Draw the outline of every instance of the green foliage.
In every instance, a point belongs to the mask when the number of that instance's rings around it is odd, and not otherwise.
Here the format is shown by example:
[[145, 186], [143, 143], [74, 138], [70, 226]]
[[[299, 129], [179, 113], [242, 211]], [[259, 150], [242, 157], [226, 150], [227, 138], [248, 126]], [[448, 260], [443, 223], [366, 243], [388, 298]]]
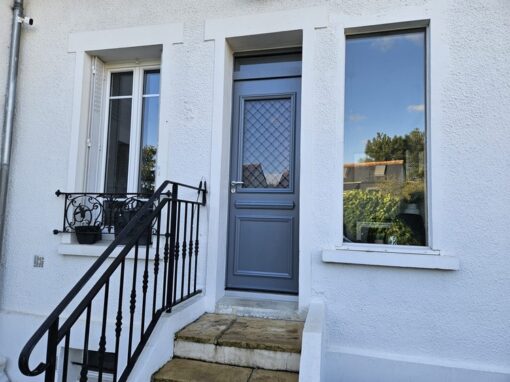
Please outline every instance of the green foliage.
[[400, 197], [387, 192], [355, 190], [344, 191], [344, 223], [346, 231], [345, 235], [350, 238], [356, 238], [356, 228], [358, 222], [370, 222], [391, 223], [390, 228], [380, 228], [376, 229], [378, 236], [387, 238], [393, 236], [396, 240], [396, 244], [405, 245], [417, 245], [419, 244], [413, 236], [413, 232], [404, 224], [396, 218], [403, 206], [403, 202]]
[[155, 188], [155, 171], [156, 161], [157, 147], [152, 145], [147, 145], [142, 148], [141, 158], [140, 179], [140, 192], [145, 193], [153, 193]]
[[401, 160], [405, 159], [405, 153], [406, 145], [405, 138], [401, 136], [390, 137], [384, 133], [378, 132], [377, 135], [366, 143], [365, 153], [370, 161], [378, 161]]
[[423, 131], [416, 129], [403, 136], [395, 136], [391, 137], [384, 133], [378, 132], [376, 136], [367, 142], [365, 148], [365, 153], [367, 157], [364, 161], [377, 161], [404, 160], [406, 167], [408, 180], [424, 179], [424, 170], [423, 168], [424, 158], [425, 136]]

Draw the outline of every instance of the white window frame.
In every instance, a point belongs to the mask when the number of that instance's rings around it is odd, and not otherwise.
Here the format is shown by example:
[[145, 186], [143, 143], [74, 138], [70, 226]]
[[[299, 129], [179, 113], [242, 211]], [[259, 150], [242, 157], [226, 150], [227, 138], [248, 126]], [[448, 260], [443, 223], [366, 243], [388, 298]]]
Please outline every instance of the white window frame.
[[[109, 115], [111, 99], [132, 98], [131, 113], [130, 140], [127, 192], [139, 192], [139, 186], [140, 153], [142, 126], [142, 117], [143, 99], [149, 97], [160, 97], [161, 89], [158, 94], [143, 95], [144, 75], [146, 71], [155, 70], [161, 70], [160, 62], [156, 61], [140, 63], [109, 64], [105, 65], [106, 80], [105, 93], [103, 98], [104, 110], [101, 127], [102, 142], [100, 150], [101, 155], [100, 162], [100, 178], [99, 189], [106, 193], [106, 168], [108, 151]], [[114, 73], [128, 72], [133, 71], [133, 90], [131, 96], [110, 96], [111, 76]], [[156, 155], [156, 167], [158, 164], [158, 158]]]
[[[122, 52], [119, 64], [121, 59], [132, 63], [144, 57], [146, 49], [151, 51], [155, 47], [159, 47], [160, 51], [157, 61], [161, 63], [160, 100], [161, 105], [168, 104], [172, 98], [172, 79], [179, 77], [178, 66], [174, 65], [174, 58], [177, 54], [178, 46], [184, 42], [184, 26], [182, 22], [139, 26], [113, 29], [109, 28], [100, 30], [73, 32], [69, 34], [67, 53], [74, 57], [74, 65], [72, 107], [72, 113], [70, 121], [70, 134], [67, 179], [60, 184], [58, 188], [71, 192], [89, 191], [86, 188], [87, 148], [86, 142], [89, 125], [92, 70], [94, 56]], [[156, 187], [160, 178], [165, 178], [169, 177], [168, 160], [168, 153], [169, 129], [160, 127], [170, 119], [169, 108], [160, 108], [160, 125], [158, 133], [158, 163], [156, 171]], [[79, 255], [97, 257], [103, 252], [98, 245], [86, 246], [75, 244], [72, 234], [66, 233], [61, 235], [62, 240], [58, 252], [63, 255]], [[101, 192], [98, 186], [94, 191]], [[100, 126], [104, 126], [102, 120]], [[152, 55], [146, 57], [157, 57]]]
[[[344, 93], [345, 48], [346, 36], [354, 34], [418, 28], [426, 28], [426, 125], [427, 173], [426, 178], [428, 194], [427, 198], [428, 246], [411, 246], [352, 243], [343, 242], [343, 226], [339, 223], [336, 243], [331, 247], [323, 249], [321, 256], [324, 263], [348, 264], [438, 270], [458, 270], [460, 266], [460, 259], [441, 249], [441, 232], [437, 220], [439, 199], [441, 185], [433, 181], [439, 174], [437, 161], [440, 144], [438, 138], [437, 129], [433, 130], [431, 126], [441, 126], [441, 113], [431, 114], [432, 109], [439, 110], [443, 98], [440, 90], [442, 68], [447, 64], [448, 55], [447, 50], [441, 43], [441, 28], [431, 28], [431, 14], [426, 8], [417, 8], [401, 14], [390, 13], [371, 17], [358, 17], [335, 15], [330, 18], [332, 24], [336, 29], [336, 34], [340, 55], [337, 65], [339, 76], [337, 85], [339, 93], [337, 108], [337, 123], [343, 127], [344, 115]], [[343, 195], [339, 200], [339, 211], [343, 211]], [[343, 149], [343, 129], [342, 140], [338, 147], [340, 153]], [[343, 189], [343, 178], [336, 183]], [[343, 168], [343, 162], [339, 154], [339, 163]], [[343, 222], [342, 213], [338, 220]], [[431, 60], [432, 53], [435, 58]], [[434, 81], [431, 87], [433, 77]]]

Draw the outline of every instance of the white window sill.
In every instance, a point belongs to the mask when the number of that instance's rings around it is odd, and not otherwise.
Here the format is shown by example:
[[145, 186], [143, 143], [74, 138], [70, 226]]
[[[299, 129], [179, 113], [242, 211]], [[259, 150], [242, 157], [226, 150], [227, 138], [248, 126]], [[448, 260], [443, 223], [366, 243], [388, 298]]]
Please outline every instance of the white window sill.
[[[73, 243], [60, 243], [58, 247], [58, 253], [62, 255], [69, 256], [98, 257], [103, 254], [108, 247], [111, 241], [101, 241], [92, 245]], [[144, 259], [146, 255], [146, 246], [139, 246], [138, 259]], [[114, 251], [108, 256], [112, 258], [117, 256], [125, 246], [121, 245], [114, 249]], [[154, 259], [155, 251], [156, 253], [155, 247], [149, 247], [149, 259]], [[132, 249], [126, 258], [130, 259], [134, 258], [134, 249]], [[160, 248], [160, 259], [163, 255], [163, 250]]]
[[397, 247], [357, 245], [346, 245], [333, 250], [322, 250], [322, 261], [328, 263], [350, 264], [393, 267], [411, 268], [441, 270], [458, 270], [460, 266], [458, 257], [440, 255], [439, 251], [434, 250], [427, 248], [414, 247], [406, 248], [401, 246]]

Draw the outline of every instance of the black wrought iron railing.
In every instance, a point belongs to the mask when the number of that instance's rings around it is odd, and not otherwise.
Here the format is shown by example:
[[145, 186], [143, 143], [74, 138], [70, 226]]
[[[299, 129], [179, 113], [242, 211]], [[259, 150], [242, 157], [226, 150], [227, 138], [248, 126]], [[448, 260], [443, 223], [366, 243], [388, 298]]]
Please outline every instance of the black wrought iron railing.
[[[117, 193], [63, 192], [58, 189], [55, 193], [58, 197], [63, 196], [65, 198], [62, 228], [53, 230], [53, 234], [78, 232], [79, 228], [88, 227], [97, 227], [101, 233], [119, 233], [123, 227], [121, 224], [125, 219], [133, 216], [148, 200], [153, 194], [135, 193]], [[157, 206], [159, 199], [155, 199], [153, 209]]]
[[[60, 359], [59, 380], [69, 381], [78, 374], [80, 382], [87, 381], [92, 368], [89, 356], [93, 353], [97, 363], [93, 368], [100, 382], [106, 373], [111, 373], [114, 381], [125, 381], [130, 373], [162, 314], [171, 311], [172, 307], [201, 292], [197, 287], [200, 211], [206, 203], [206, 183], [201, 181], [198, 187], [165, 181], [153, 195], [146, 199], [125, 227], [52, 312], [25, 345], [19, 357], [19, 368], [24, 375], [35, 376], [45, 373], [45, 382], [54, 382], [57, 375], [57, 353]], [[31, 369], [30, 358], [36, 346], [43, 346], [42, 339], [46, 339], [45, 360]], [[74, 349], [81, 350], [78, 362]], [[119, 247], [120, 252], [112, 258], [113, 252]], [[70, 370], [79, 364], [79, 370]], [[108, 367], [104, 366], [108, 357]]]

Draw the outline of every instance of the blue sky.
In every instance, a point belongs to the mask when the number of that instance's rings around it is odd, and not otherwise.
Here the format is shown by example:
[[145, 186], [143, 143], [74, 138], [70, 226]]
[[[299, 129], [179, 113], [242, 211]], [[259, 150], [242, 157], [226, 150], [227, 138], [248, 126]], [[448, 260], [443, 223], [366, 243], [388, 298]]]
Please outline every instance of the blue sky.
[[357, 162], [364, 157], [364, 149], [366, 141], [372, 138], [379, 132], [383, 132], [390, 136], [406, 134], [416, 128], [425, 130], [425, 115], [424, 111], [425, 95], [425, 67], [424, 32], [414, 32], [395, 35], [377, 36], [348, 39], [346, 45], [345, 102], [344, 131], [345, 137], [344, 159], [345, 163]]

